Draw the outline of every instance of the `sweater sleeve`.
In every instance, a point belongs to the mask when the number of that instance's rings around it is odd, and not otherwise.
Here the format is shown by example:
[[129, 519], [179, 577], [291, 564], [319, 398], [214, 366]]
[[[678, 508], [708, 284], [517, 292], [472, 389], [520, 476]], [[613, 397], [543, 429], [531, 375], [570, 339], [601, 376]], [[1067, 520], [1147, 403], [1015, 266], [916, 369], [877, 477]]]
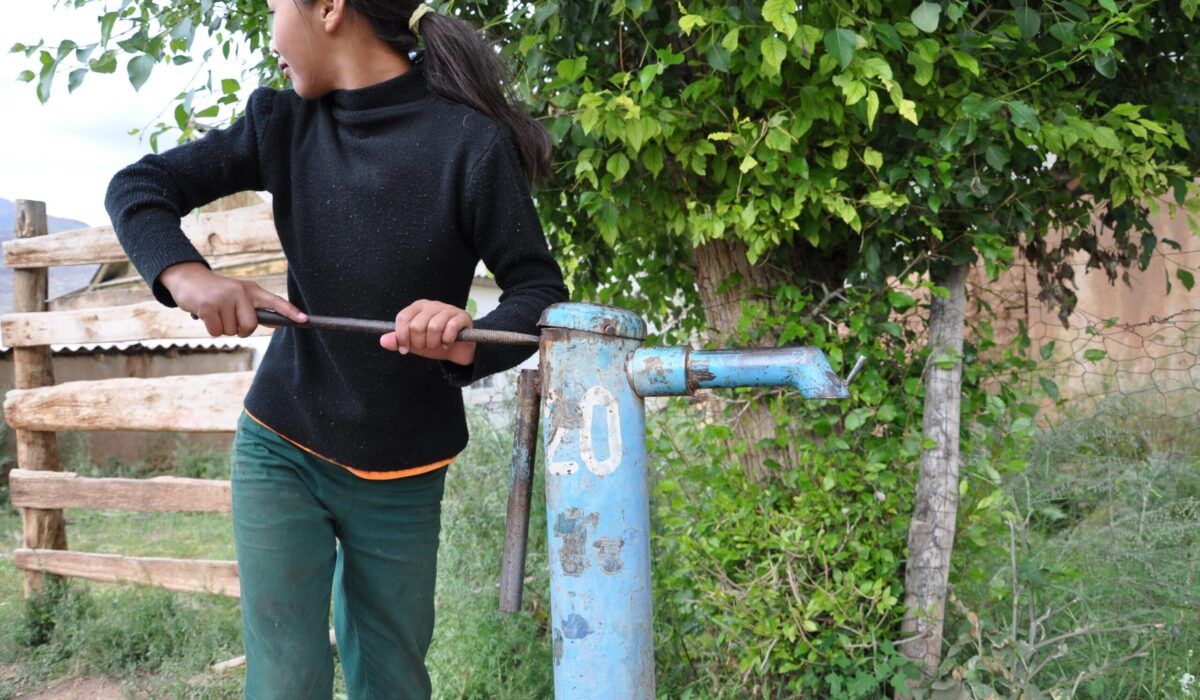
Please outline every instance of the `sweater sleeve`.
[[181, 218], [195, 208], [236, 192], [263, 189], [260, 145], [270, 117], [274, 91], [261, 87], [251, 94], [245, 114], [228, 128], [212, 130], [199, 140], [176, 147], [161, 154], [150, 154], [118, 172], [108, 186], [105, 205], [119, 240], [134, 266], [150, 286], [156, 298], [167, 307], [178, 306], [169, 292], [158, 278], [167, 267], [184, 262], [207, 262], [182, 231]]
[[[506, 131], [500, 130], [470, 173], [465, 200], [467, 210], [465, 220], [473, 247], [495, 278], [501, 290], [498, 308], [475, 321], [474, 328], [500, 330], [538, 335], [540, 330], [537, 324], [543, 311], [552, 304], [567, 301], [568, 295], [559, 266], [550, 253], [516, 147]], [[515, 367], [531, 355], [533, 350], [527, 346], [478, 344], [473, 365], [465, 366], [442, 362], [451, 384], [462, 387], [494, 373]]]

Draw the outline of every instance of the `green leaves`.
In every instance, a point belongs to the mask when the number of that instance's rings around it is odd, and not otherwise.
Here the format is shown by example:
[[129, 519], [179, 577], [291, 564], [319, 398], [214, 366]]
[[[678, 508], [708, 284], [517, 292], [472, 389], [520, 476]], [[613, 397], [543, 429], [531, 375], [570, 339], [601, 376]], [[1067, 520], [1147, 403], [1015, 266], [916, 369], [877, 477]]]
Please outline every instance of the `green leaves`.
[[1093, 64], [1097, 72], [1103, 76], [1110, 79], [1116, 77], [1116, 61], [1112, 50], [1101, 53], [1097, 53], [1094, 57]]
[[767, 77], [774, 77], [780, 74], [782, 64], [787, 55], [787, 46], [781, 40], [774, 36], [770, 36], [762, 40], [760, 47], [763, 58], [763, 65], [762, 74]]
[[952, 51], [951, 54], [956, 64], [967, 72], [976, 77], [980, 77], [980, 68], [977, 59], [973, 56], [961, 51]]
[[1041, 22], [1040, 14], [1027, 5], [1023, 5], [1015, 10], [1015, 19], [1019, 30], [1023, 38], [1027, 40], [1031, 40], [1040, 32]]
[[130, 60], [127, 66], [127, 71], [130, 82], [136, 91], [142, 87], [148, 79], [154, 67], [155, 62], [152, 56], [145, 54], [136, 56]]
[[979, 120], [989, 120], [993, 115], [1003, 104], [1000, 100], [988, 97], [986, 98], [978, 94], [973, 93], [965, 97], [962, 103], [962, 108], [964, 115], [972, 119]]
[[985, 150], [985, 158], [988, 164], [996, 170], [1001, 171], [1005, 170], [1010, 157], [1008, 151], [998, 144], [991, 144]]
[[854, 57], [858, 39], [858, 35], [851, 30], [843, 28], [828, 30], [824, 36], [824, 44], [828, 52], [837, 62], [843, 70], [849, 67]]
[[1111, 150], [1119, 150], [1122, 144], [1120, 139], [1112, 128], [1104, 126], [1098, 126], [1091, 131], [1091, 136], [1095, 143], [1103, 148]]
[[621, 181], [628, 173], [630, 168], [630, 160], [622, 153], [616, 153], [607, 160], [606, 167], [607, 172], [613, 176], [613, 182]]
[[585, 55], [575, 58], [562, 60], [557, 65], [557, 73], [560, 79], [567, 82], [574, 82], [580, 78], [586, 71], [587, 67], [588, 57]]
[[1043, 390], [1049, 398], [1056, 402], [1060, 400], [1060, 393], [1058, 385], [1052, 380], [1044, 376], [1039, 376], [1039, 382]]
[[692, 31], [699, 27], [707, 26], [708, 22], [703, 16], [692, 14], [685, 14], [679, 18], [679, 26], [682, 32], [686, 35], [690, 35]]
[[89, 61], [89, 67], [91, 71], [101, 74], [110, 74], [115, 72], [117, 68], [116, 51], [108, 50], [103, 53], [99, 58]]
[[1013, 122], [1017, 127], [1025, 129], [1036, 135], [1040, 130], [1041, 127], [1037, 112], [1034, 108], [1022, 101], [1017, 100], [1007, 103]]
[[866, 117], [868, 129], [872, 129], [879, 110], [880, 102], [878, 94], [874, 91], [870, 91], [867, 96], [866, 101]]
[[795, 17], [797, 6], [795, 0], [766, 0], [762, 8], [762, 16], [778, 31], [786, 36], [789, 40], [793, 38], [798, 28], [798, 24]]
[[41, 69], [39, 72], [36, 93], [40, 102], [45, 103], [49, 98], [58, 61], [48, 51], [41, 51], [39, 55], [39, 60], [41, 64]]
[[911, 20], [914, 25], [923, 32], [930, 33], [935, 32], [938, 27], [941, 10], [941, 6], [937, 3], [925, 1], [918, 5], [911, 14]]
[[81, 85], [89, 70], [86, 68], [80, 68], [70, 72], [68, 79], [68, 91], [72, 93]]

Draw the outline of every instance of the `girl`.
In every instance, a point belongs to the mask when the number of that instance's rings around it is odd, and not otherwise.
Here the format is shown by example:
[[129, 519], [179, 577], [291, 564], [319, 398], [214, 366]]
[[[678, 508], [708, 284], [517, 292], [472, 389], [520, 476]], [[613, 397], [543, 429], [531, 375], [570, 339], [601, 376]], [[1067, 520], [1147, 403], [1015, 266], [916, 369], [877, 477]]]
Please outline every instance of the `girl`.
[[[294, 328], [277, 329], [244, 404], [233, 452], [233, 518], [241, 587], [248, 698], [330, 698], [334, 674], [326, 630], [332, 595], [338, 648], [351, 698], [428, 698], [432, 692], [424, 660], [432, 633], [436, 551], [445, 468], [468, 441], [459, 387], [523, 361], [529, 349], [455, 342], [458, 331], [473, 325], [464, 307], [477, 262], [482, 258], [503, 289], [500, 306], [474, 326], [537, 334], [536, 322], [546, 306], [567, 299], [561, 273], [549, 253], [526, 182], [548, 171], [550, 147], [545, 129], [506, 101], [498, 59], [468, 25], [409, 0], [268, 0], [274, 16], [272, 46], [292, 90], [257, 89], [237, 123], [162, 154], [147, 156], [114, 176], [105, 201], [120, 241], [159, 301], [198, 315], [211, 335], [248, 335], [256, 329], [255, 309], [271, 308], [302, 324], [310, 314], [395, 319], [395, 331], [378, 338]], [[288, 301], [247, 282], [214, 274], [180, 229], [180, 216], [223, 195], [246, 190], [271, 191], [276, 225], [288, 264]], [[420, 34], [424, 40], [423, 60], [409, 61]]]

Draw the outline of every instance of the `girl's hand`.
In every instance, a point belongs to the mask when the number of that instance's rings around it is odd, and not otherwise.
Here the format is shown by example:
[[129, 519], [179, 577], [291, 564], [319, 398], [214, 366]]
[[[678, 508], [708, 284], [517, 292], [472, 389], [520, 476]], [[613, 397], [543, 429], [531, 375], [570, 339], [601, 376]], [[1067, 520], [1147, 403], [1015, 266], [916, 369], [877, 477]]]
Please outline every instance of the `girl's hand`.
[[445, 360], [462, 365], [472, 365], [475, 355], [475, 342], [459, 342], [455, 340], [460, 331], [472, 327], [473, 321], [470, 315], [464, 310], [446, 303], [428, 300], [418, 300], [398, 313], [396, 317], [396, 330], [380, 337], [380, 345], [386, 349], [404, 354], [411, 352], [416, 355], [437, 360]]
[[307, 315], [285, 299], [270, 292], [253, 282], [233, 279], [214, 273], [201, 263], [189, 262], [170, 266], [160, 274], [159, 280], [172, 295], [178, 306], [204, 322], [210, 336], [233, 335], [246, 338], [255, 331], [259, 324], [256, 315], [256, 309], [271, 309], [299, 323], [307, 323]]

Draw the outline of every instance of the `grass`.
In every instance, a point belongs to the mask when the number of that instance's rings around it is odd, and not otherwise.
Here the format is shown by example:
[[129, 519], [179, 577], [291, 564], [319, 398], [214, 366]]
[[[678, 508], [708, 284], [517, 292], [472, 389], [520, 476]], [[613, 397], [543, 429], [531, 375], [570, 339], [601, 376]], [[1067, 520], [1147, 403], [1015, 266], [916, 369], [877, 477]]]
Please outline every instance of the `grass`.
[[[23, 574], [7, 563], [0, 565], [0, 663], [17, 666], [9, 677], [0, 679], [0, 698], [13, 697], [53, 686], [59, 679], [83, 676], [103, 676], [120, 681], [125, 693], [135, 697], [207, 698], [241, 698], [241, 672], [219, 675], [209, 672], [210, 665], [241, 654], [240, 622], [237, 601], [217, 596], [179, 594], [155, 589], [97, 584], [75, 579], [59, 580], [40, 598], [31, 602], [23, 599]], [[233, 548], [228, 517], [217, 514], [178, 514], [80, 510], [65, 511], [70, 549], [77, 551], [169, 557], [233, 559]], [[193, 450], [181, 442], [167, 459], [152, 467], [116, 462], [101, 468], [86, 461], [86, 442], [68, 438], [63, 445], [63, 463], [86, 476], [149, 476], [163, 473], [220, 478], [228, 476], [228, 455], [213, 450]], [[0, 510], [0, 557], [10, 560], [12, 550], [21, 545], [21, 518], [8, 504], [5, 492], [5, 507]]]
[[1178, 405], [1170, 416], [1157, 407], [1128, 400], [1114, 400], [1097, 406], [1090, 415], [1065, 417], [1038, 437], [1031, 452], [1029, 468], [1005, 484], [1017, 517], [1008, 548], [985, 566], [994, 572], [982, 590], [965, 587], [961, 596], [977, 611], [997, 641], [1012, 635], [1005, 632], [1015, 617], [1027, 629], [1031, 620], [1044, 619], [1042, 639], [1059, 636], [1063, 642], [1041, 649], [1038, 661], [1046, 663], [1033, 683], [1044, 690], [1055, 686], [1068, 691], [1063, 697], [1165, 699], [1200, 697], [1200, 687], [1185, 693], [1186, 675], [1200, 676], [1200, 489], [1200, 401], [1189, 411]]
[[[21, 518], [8, 503], [6, 487], [0, 493], [0, 665], [9, 677], [0, 677], [0, 700], [47, 688], [63, 678], [100, 675], [117, 680], [132, 697], [241, 698], [243, 671], [213, 674], [210, 665], [242, 654], [238, 603], [227, 598], [67, 580], [32, 605], [24, 600], [22, 574], [9, 563], [12, 551], [21, 545]], [[549, 640], [545, 631], [549, 608], [545, 570], [545, 514], [539, 483], [532, 506], [525, 611], [513, 616], [497, 611], [498, 586], [512, 437], [477, 414], [472, 417], [472, 444], [449, 469], [444, 507], [437, 600], [438, 624], [428, 662], [437, 698], [522, 698], [551, 696]], [[229, 518], [218, 514], [169, 514], [71, 510], [66, 512], [70, 549], [77, 551], [230, 560], [234, 554]], [[86, 441], [73, 436], [64, 440], [63, 464], [83, 475], [143, 478], [160, 474], [228, 479], [228, 453], [190, 449], [185, 443], [163, 451], [150, 464], [115, 461], [100, 467], [86, 459]], [[339, 672], [334, 691], [341, 698], [345, 693]], [[510, 405], [492, 414], [512, 413]]]
[[[1175, 699], [1200, 696], [1200, 688], [1186, 695], [1180, 682], [1200, 674], [1200, 412], [1176, 412], [1174, 419], [1136, 405], [1112, 404], [1089, 416], [1066, 417], [1035, 440], [1029, 468], [1005, 485], [1022, 525], [1013, 541], [1019, 556], [1014, 568], [1006, 550], [984, 564], [994, 575], [975, 584], [961, 582], [960, 598], [981, 615], [985, 629], [1003, 633], [1015, 597], [1023, 617], [1054, 611], [1045, 624], [1050, 635], [1086, 631], [1046, 651], [1052, 657], [1035, 680], [1039, 687], [1071, 687], [1080, 676], [1075, 698]], [[133, 697], [241, 698], [241, 672], [213, 675], [209, 665], [242, 653], [237, 602], [225, 598], [71, 581], [34, 606], [23, 601], [21, 574], [6, 561], [20, 544], [21, 522], [0, 488], [0, 669], [0, 700], [41, 689], [64, 677], [101, 675], [118, 680]], [[535, 480], [524, 609], [515, 616], [497, 612], [497, 592], [512, 433], [474, 415], [472, 444], [450, 469], [444, 506], [437, 601], [438, 625], [428, 662], [438, 698], [538, 698], [552, 695], [544, 504], [540, 478]], [[67, 511], [72, 550], [219, 559], [233, 557], [229, 521], [224, 516]], [[115, 462], [98, 468], [72, 455], [72, 468], [91, 475], [149, 476], [158, 473], [213, 477], [227, 476], [227, 454], [177, 448], [171, 456], [152, 465]]]
[[512, 430], [499, 428], [478, 417], [472, 420], [472, 441], [466, 452], [450, 467], [444, 502], [437, 599], [438, 622], [428, 660], [436, 696], [446, 698], [489, 698], [520, 700], [552, 696], [548, 587], [546, 557], [546, 519], [542, 479], [535, 477], [526, 565], [526, 580], [522, 612], [513, 615], [498, 612], [498, 582], [502, 553], [512, 447]]

